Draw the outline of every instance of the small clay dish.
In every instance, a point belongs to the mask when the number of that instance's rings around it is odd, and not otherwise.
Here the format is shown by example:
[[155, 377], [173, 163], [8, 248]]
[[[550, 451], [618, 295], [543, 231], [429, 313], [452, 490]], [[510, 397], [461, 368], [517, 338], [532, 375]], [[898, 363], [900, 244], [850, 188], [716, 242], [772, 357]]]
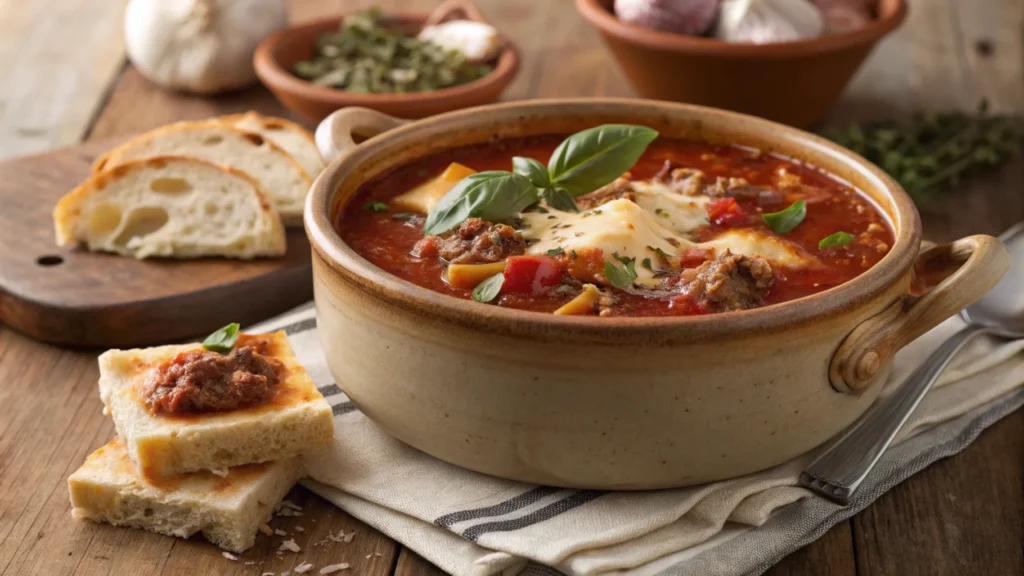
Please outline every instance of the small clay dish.
[[[266, 38], [257, 48], [254, 55], [254, 68], [261, 81], [281, 103], [301, 116], [317, 123], [334, 111], [349, 106], [367, 107], [393, 116], [408, 118], [419, 118], [463, 108], [495, 102], [517, 73], [519, 66], [519, 53], [516, 47], [505, 38], [503, 50], [496, 59], [494, 70], [484, 77], [469, 83], [433, 91], [402, 94], [373, 94], [355, 93], [313, 84], [292, 74], [291, 69], [295, 62], [313, 57], [315, 39], [320, 35], [336, 31], [345, 16], [341, 15], [286, 28]], [[415, 32], [426, 25], [454, 19], [468, 19], [484, 22], [483, 16], [470, 0], [450, 0], [431, 13], [393, 13], [389, 15], [398, 27]]]
[[849, 32], [800, 41], [769, 44], [730, 43], [715, 39], [662, 32], [624, 23], [618, 20], [612, 10], [612, 0], [576, 0], [576, 6], [581, 15], [596, 27], [636, 91], [645, 98], [700, 104], [742, 112], [799, 127], [806, 127], [818, 120], [835, 101], [878, 41], [897, 27], [906, 18], [906, 0], [878, 0], [874, 21]]

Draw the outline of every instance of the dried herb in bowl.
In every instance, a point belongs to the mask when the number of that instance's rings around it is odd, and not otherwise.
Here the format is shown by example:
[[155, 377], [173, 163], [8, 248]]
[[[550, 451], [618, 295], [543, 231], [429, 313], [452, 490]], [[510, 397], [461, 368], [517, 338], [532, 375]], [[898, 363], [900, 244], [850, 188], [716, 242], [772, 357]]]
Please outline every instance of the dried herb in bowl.
[[917, 203], [933, 201], [940, 192], [958, 184], [963, 177], [993, 170], [1001, 165], [1008, 159], [1019, 155], [1024, 137], [1024, 117], [989, 113], [987, 102], [982, 101], [976, 113], [958, 111], [946, 112], [919, 111], [906, 121], [887, 120], [851, 125], [845, 129], [824, 133], [827, 137], [874, 162], [898, 181]]
[[430, 91], [467, 83], [479, 79], [493, 70], [493, 65], [470, 62], [461, 52], [445, 49], [435, 43], [420, 40], [397, 27], [376, 8], [346, 16], [337, 32], [321, 36], [315, 40], [315, 55], [312, 59], [296, 62], [293, 67], [294, 75], [316, 84], [356, 93], [402, 93]]

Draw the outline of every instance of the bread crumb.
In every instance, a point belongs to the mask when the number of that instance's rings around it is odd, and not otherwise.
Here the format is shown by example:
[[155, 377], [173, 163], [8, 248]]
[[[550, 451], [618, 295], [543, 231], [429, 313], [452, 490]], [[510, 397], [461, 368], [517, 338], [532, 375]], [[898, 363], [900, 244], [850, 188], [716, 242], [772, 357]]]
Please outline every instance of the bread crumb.
[[233, 561], [238, 561], [238, 557], [226, 551], [222, 551], [222, 556], [227, 559]]
[[376, 557], [380, 557], [383, 555], [379, 552], [375, 552], [374, 555]]
[[370, 559], [372, 555], [373, 554], [368, 554], [365, 557], [366, 559]]
[[319, 571], [320, 574], [332, 574], [332, 573], [348, 569], [351, 566], [347, 563], [339, 563], [326, 566]]
[[268, 524], [265, 523], [259, 527], [259, 531], [265, 535], [270, 536], [272, 536], [274, 532]]
[[290, 539], [281, 543], [278, 553], [286, 550], [295, 553], [301, 552], [301, 548], [296, 544], [294, 540]]
[[280, 529], [275, 529], [273, 533], [278, 536], [285, 536], [289, 534], [287, 532]]
[[343, 540], [344, 543], [351, 543], [354, 538], [356, 534], [355, 530], [351, 533], [344, 535]]
[[249, 565], [253, 565], [257, 563], [254, 561], [246, 561], [244, 564], [248, 566]]
[[229, 470], [227, 469], [214, 469], [209, 471], [211, 472], [211, 473], [217, 476], [222, 478], [226, 478], [229, 474]]
[[275, 576], [275, 573], [271, 572], [265, 572], [260, 575], [262, 576]]
[[302, 574], [314, 568], [313, 564], [306, 562], [294, 568], [294, 572], [298, 574]]
[[286, 499], [282, 501], [281, 505], [286, 508], [290, 508], [297, 511], [302, 511], [303, 509], [302, 507], [289, 500]]
[[297, 532], [304, 532], [304, 528], [300, 526], [297, 526], [293, 529]]

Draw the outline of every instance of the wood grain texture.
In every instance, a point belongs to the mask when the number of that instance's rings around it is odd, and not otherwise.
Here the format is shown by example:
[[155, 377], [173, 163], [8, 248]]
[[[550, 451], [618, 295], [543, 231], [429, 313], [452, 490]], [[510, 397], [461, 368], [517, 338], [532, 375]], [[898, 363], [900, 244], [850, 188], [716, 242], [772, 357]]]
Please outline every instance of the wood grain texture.
[[[288, 570], [309, 553], [317, 567], [339, 561], [353, 563], [346, 576], [431, 576], [442, 573], [426, 561], [300, 488], [289, 496], [305, 508], [303, 518], [276, 518], [275, 527], [298, 520], [306, 529], [325, 523], [357, 533], [351, 544], [309, 549], [280, 559], [274, 554], [281, 538], [260, 536], [257, 545], [235, 564], [200, 539], [181, 541], [141, 532], [70, 520], [65, 480], [90, 451], [105, 443], [114, 432], [96, 397], [95, 354], [57, 349], [0, 327], [0, 575], [255, 574]], [[767, 573], [773, 576], [821, 574], [873, 576], [913, 574], [1024, 574], [1020, 542], [1024, 541], [1024, 414], [1020, 411], [989, 429], [964, 453], [934, 465], [900, 485], [858, 516], [831, 529], [824, 537], [787, 557]], [[932, 0], [912, 3], [907, 25], [879, 48], [827, 120], [834, 123], [907, 114], [917, 107], [972, 107], [986, 95], [999, 110], [1021, 110], [1024, 78], [1024, 50], [1020, 31], [1024, 25], [1024, 4], [1018, 0]], [[485, 14], [523, 47], [521, 74], [505, 94], [506, 99], [586, 95], [633, 96], [622, 75], [605, 53], [596, 33], [577, 17], [570, 0], [476, 0]], [[114, 90], [88, 135], [95, 139], [128, 135], [172, 121], [248, 109], [280, 113], [271, 96], [260, 88], [205, 100], [159, 91], [129, 68], [117, 78]], [[1024, 163], [1017, 163], [998, 175], [976, 182], [923, 210], [927, 236], [942, 241], [978, 232], [996, 232], [1024, 217]], [[431, 9], [434, 0], [291, 0], [291, 18], [301, 21], [373, 4], [404, 10]], [[991, 40], [995, 52], [982, 58], [973, 47], [979, 39]], [[54, 0], [49, 6], [73, 5], [83, 0]], [[0, 7], [13, 6], [14, 0], [0, 0]], [[354, 564], [360, 555], [368, 564]]]
[[62, 0], [55, 2], [0, 0], [0, 104], [0, 158], [40, 152], [75, 143], [85, 134], [124, 60], [121, 28], [123, 7], [128, 0]]
[[93, 158], [113, 145], [107, 140], [64, 150], [0, 163], [0, 266], [0, 321], [37, 339], [74, 346], [129, 347], [168, 342], [204, 335], [230, 322], [251, 323], [303, 303], [312, 297], [310, 247], [302, 229], [288, 230], [288, 251], [283, 257], [248, 261], [211, 258], [192, 260], [150, 259], [144, 261], [54, 245], [51, 211], [58, 198], [88, 176]]

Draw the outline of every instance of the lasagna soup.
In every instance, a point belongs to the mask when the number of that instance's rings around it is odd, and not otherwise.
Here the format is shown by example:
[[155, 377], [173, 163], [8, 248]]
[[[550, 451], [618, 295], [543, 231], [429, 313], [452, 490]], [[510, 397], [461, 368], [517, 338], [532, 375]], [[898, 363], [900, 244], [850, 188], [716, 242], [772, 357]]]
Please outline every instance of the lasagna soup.
[[[761, 307], [820, 292], [850, 280], [876, 264], [891, 247], [894, 235], [886, 218], [871, 201], [845, 183], [821, 171], [786, 158], [747, 148], [660, 137], [649, 128], [607, 124], [572, 136], [552, 135], [500, 140], [449, 150], [394, 169], [362, 185], [335, 223], [343, 240], [372, 264], [400, 278], [436, 292], [493, 305], [536, 312], [606, 317], [710, 314]], [[597, 135], [610, 126], [618, 131]]]

